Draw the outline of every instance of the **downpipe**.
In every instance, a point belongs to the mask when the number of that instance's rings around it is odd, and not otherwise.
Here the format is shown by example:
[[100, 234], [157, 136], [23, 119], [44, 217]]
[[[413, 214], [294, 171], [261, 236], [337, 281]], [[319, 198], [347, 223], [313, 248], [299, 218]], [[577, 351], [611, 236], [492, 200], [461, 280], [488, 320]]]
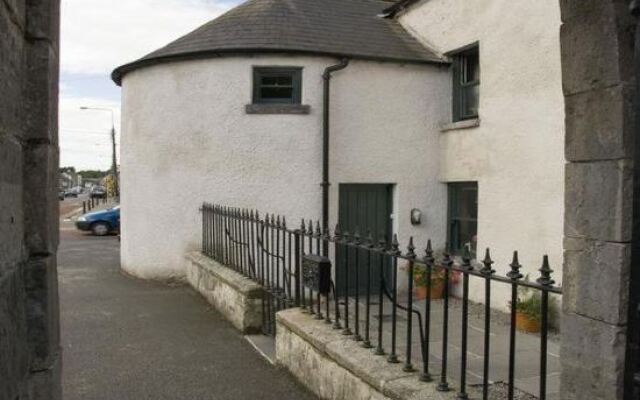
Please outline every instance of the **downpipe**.
[[[338, 64], [332, 65], [326, 68], [322, 76], [323, 80], [323, 147], [322, 184], [322, 224], [323, 232], [328, 232], [329, 214], [329, 188], [330, 184], [329, 177], [329, 159], [330, 125], [330, 81], [333, 73], [346, 68], [349, 64], [349, 59], [343, 58]], [[323, 241], [323, 255], [328, 256], [328, 242]]]

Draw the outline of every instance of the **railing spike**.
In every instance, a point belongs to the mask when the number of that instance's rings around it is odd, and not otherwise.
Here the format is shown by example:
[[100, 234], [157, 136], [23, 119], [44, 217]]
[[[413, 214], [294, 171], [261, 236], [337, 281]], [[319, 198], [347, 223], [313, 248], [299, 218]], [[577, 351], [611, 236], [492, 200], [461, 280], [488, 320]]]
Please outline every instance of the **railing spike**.
[[512, 261], [510, 265], [511, 270], [507, 273], [507, 277], [508, 277], [514, 281], [522, 278], [523, 276], [520, 272], [520, 268], [523, 267], [519, 264], [518, 255], [518, 251], [514, 251]]
[[399, 249], [399, 243], [398, 238], [396, 233], [395, 235], [394, 233], [392, 242], [391, 244], [392, 248], [392, 252], [397, 255], [401, 254], [401, 252]]
[[543, 262], [542, 267], [538, 270], [541, 274], [540, 278], [537, 279], [537, 281], [540, 285], [547, 286], [552, 286], [556, 282], [550, 277], [553, 272], [550, 266], [549, 262], [548, 255], [543, 255]]
[[409, 241], [407, 248], [407, 252], [406, 256], [412, 258], [416, 258], [415, 249], [413, 236], [410, 236]]
[[483, 264], [483, 268], [481, 268], [480, 272], [485, 275], [490, 275], [494, 273], [496, 271], [492, 269], [493, 260], [491, 258], [490, 254], [490, 250], [488, 247], [485, 252], [485, 256], [482, 262]]
[[427, 244], [425, 251], [425, 258], [424, 258], [426, 262], [433, 262], [434, 260], [434, 254], [433, 252], [431, 239], [428, 239]]
[[322, 233], [319, 220], [317, 220], [316, 223], [316, 236], [320, 237], [322, 234]]
[[313, 234], [313, 222], [310, 218], [308, 225], [308, 229], [307, 233], [312, 236]]
[[462, 257], [462, 263], [461, 268], [467, 271], [469, 271], [473, 270], [473, 267], [471, 263], [471, 256], [470, 252], [468, 248], [465, 248], [465, 250]]
[[368, 230], [366, 239], [366, 243], [367, 247], [372, 248], [374, 247], [374, 241], [371, 230]]
[[445, 252], [443, 255], [443, 257], [442, 264], [448, 267], [450, 267], [453, 263], [453, 261], [449, 252]]
[[282, 218], [282, 226], [285, 230], [286, 228], [286, 218], [284, 215]]
[[303, 218], [301, 221], [301, 226], [300, 228], [302, 233], [306, 233], [306, 228], [305, 221]]

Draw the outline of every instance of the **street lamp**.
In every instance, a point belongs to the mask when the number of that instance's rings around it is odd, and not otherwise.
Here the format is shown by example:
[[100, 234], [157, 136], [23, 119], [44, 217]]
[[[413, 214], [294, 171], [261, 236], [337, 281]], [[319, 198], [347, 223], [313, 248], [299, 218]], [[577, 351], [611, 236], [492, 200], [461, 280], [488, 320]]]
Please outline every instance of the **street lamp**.
[[112, 108], [90, 107], [83, 106], [79, 108], [82, 110], [88, 110], [107, 111], [111, 113], [111, 118], [112, 126], [111, 130], [112, 148], [112, 164], [111, 168], [114, 179], [114, 189], [116, 197], [119, 197], [119, 187], [117, 167], [116, 152], [115, 126], [114, 117], [114, 112]]

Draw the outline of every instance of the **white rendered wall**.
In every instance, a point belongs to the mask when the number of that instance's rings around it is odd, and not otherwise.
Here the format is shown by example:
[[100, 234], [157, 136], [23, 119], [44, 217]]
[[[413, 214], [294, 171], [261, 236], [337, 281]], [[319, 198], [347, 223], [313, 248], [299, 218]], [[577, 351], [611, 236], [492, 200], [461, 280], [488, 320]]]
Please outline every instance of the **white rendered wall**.
[[[131, 274], [148, 279], [182, 279], [184, 275], [181, 261], [185, 252], [200, 248], [200, 217], [198, 208], [204, 200], [287, 215], [290, 226], [298, 224], [301, 217], [318, 219], [321, 212], [321, 171], [322, 71], [338, 61], [332, 58], [288, 56], [255, 56], [218, 58], [160, 64], [131, 72], [123, 79], [123, 126], [121, 155], [122, 215], [122, 268]], [[415, 234], [421, 241], [430, 236], [443, 241], [446, 214], [444, 185], [436, 183], [439, 176], [437, 127], [447, 113], [447, 104], [434, 100], [446, 95], [449, 85], [447, 72], [436, 67], [353, 61], [346, 70], [336, 73], [332, 83], [331, 200], [331, 226], [336, 223], [338, 183], [391, 183], [396, 185], [398, 228], [401, 238]], [[312, 106], [310, 115], [247, 115], [244, 106], [252, 101], [252, 66], [304, 66], [302, 103]], [[421, 207], [428, 222], [417, 228], [409, 228], [408, 209]]]
[[[519, 250], [520, 260], [532, 279], [537, 278], [543, 254], [549, 254], [556, 281], [561, 282], [564, 178], [564, 104], [561, 83], [560, 44], [559, 37], [560, 13], [558, 1], [489, 0], [457, 1], [453, 0], [424, 0], [399, 17], [401, 23], [427, 45], [443, 54], [478, 41], [480, 48], [481, 81], [480, 88], [480, 126], [476, 128], [443, 132], [440, 136], [440, 178], [442, 182], [477, 181], [479, 190], [478, 251], [480, 258], [485, 247], [491, 248], [496, 270], [503, 274], [507, 272], [512, 250]], [[504, 285], [495, 285], [501, 292], [493, 305], [504, 308], [507, 289]], [[471, 288], [476, 298], [483, 293]]]

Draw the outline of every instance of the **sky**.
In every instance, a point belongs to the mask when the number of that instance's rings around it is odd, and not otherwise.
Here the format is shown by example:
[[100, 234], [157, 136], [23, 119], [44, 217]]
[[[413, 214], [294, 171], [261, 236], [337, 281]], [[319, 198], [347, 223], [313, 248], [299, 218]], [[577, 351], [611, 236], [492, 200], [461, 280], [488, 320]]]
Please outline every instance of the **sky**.
[[110, 80], [111, 71], [118, 66], [137, 59], [195, 29], [241, 1], [239, 0], [62, 0], [61, 35], [60, 112], [60, 166], [74, 166], [76, 170], [91, 169], [107, 170], [111, 165], [111, 113], [107, 111], [81, 110], [81, 106], [113, 109], [117, 144], [119, 143], [120, 125], [120, 88]]

